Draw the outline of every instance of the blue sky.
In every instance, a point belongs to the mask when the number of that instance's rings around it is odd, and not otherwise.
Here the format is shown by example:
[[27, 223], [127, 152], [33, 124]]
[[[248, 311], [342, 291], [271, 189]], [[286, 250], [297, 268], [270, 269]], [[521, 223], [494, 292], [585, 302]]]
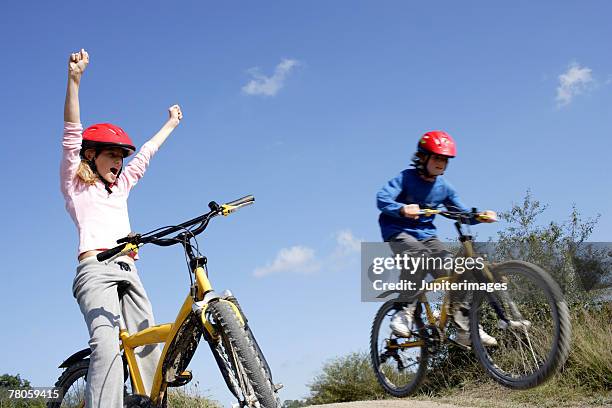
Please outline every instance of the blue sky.
[[[608, 51], [612, 30], [609, 22], [612, 6], [605, 1], [580, 2], [437, 2], [433, 5], [401, 1], [375, 2], [106, 2], [13, 2], [4, 6], [0, 21], [3, 141], [0, 153], [5, 172], [0, 212], [4, 229], [0, 242], [2, 253], [0, 372], [19, 373], [39, 386], [52, 385], [60, 373], [56, 366], [71, 353], [87, 345], [87, 331], [71, 290], [76, 264], [76, 231], [64, 208], [58, 177], [67, 55], [85, 47], [92, 58], [80, 88], [83, 124], [110, 121], [123, 127], [141, 145], [164, 123], [167, 107], [179, 102], [186, 117], [152, 161], [149, 172], [129, 197], [132, 229], [142, 232], [201, 214], [210, 200], [227, 201], [252, 192], [257, 205], [213, 223], [199, 242], [209, 260], [214, 287], [232, 289], [243, 305], [278, 380], [287, 384], [281, 396], [289, 400], [307, 395], [307, 384], [328, 358], [367, 348], [369, 329], [377, 304], [360, 304], [357, 242], [379, 240], [375, 192], [408, 164], [419, 134], [432, 129], [446, 129], [458, 142], [459, 157], [451, 162], [447, 175], [469, 206], [502, 210], [521, 200], [527, 189], [550, 206], [542, 221], [565, 219], [573, 202], [587, 216], [602, 214], [592, 240], [610, 241], [612, 196], [607, 161], [612, 150], [612, 58]], [[187, 274], [180, 248], [143, 248], [139, 268], [159, 322], [172, 321], [187, 291]], [[228, 395], [206, 349], [202, 348], [191, 363], [196, 379], [216, 398], [226, 403]], [[493, 236], [501, 224], [476, 227], [481, 236]], [[439, 219], [440, 236], [452, 238], [452, 225]]]

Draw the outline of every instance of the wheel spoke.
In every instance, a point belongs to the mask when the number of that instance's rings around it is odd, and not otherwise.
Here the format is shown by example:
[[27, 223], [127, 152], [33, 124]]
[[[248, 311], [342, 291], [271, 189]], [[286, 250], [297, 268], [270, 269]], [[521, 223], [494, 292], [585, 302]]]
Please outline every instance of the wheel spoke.
[[[400, 304], [394, 304], [388, 301], [381, 308], [377, 314], [372, 330], [371, 351], [372, 364], [379, 382], [385, 390], [395, 396], [406, 396], [416, 389], [425, 372], [425, 367], [421, 367], [421, 362], [427, 363], [423, 355], [426, 351], [424, 345], [411, 347], [398, 347], [404, 343], [418, 340], [415, 335], [408, 338], [397, 338], [390, 329], [390, 322], [395, 313], [403, 309]], [[416, 318], [411, 331], [418, 333]]]
[[[485, 296], [480, 295], [473, 310], [475, 322], [471, 322], [472, 326], [479, 323], [486, 332], [497, 339], [497, 346], [486, 347], [477, 339], [473, 346], [479, 359], [491, 376], [503, 385], [513, 388], [525, 388], [539, 384], [553, 373], [567, 356], [569, 340], [566, 340], [562, 350], [559, 342], [560, 312], [566, 313], [562, 319], [567, 319], [567, 308], [560, 310], [558, 305], [563, 302], [561, 292], [551, 278], [545, 272], [533, 265], [524, 262], [514, 261], [499, 266], [495, 271], [502, 281], [507, 283], [507, 290], [498, 292], [497, 297], [508, 321], [500, 321], [499, 317]], [[569, 338], [569, 330], [562, 334]]]

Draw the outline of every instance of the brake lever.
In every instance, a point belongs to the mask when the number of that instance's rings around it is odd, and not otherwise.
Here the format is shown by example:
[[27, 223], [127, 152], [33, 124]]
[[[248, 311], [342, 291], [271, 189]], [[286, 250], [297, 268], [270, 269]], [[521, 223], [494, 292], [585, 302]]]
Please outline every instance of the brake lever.
[[218, 212], [220, 209], [220, 205], [214, 201], [210, 201], [208, 205], [209, 209], [213, 212]]

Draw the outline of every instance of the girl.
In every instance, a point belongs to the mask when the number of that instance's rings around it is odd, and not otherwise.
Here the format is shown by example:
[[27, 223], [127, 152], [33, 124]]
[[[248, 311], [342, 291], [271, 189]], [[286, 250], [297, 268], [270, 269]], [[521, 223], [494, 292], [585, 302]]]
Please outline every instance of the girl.
[[[155, 324], [151, 305], [137, 273], [134, 261], [136, 256], [123, 256], [108, 264], [98, 262], [94, 255], [116, 245], [116, 240], [130, 233], [127, 199], [131, 190], [144, 174], [150, 159], [182, 119], [182, 112], [178, 104], [169, 108], [169, 118], [159, 131], [144, 145], [127, 166], [123, 167], [123, 159], [133, 154], [136, 149], [129, 136], [120, 127], [106, 123], [93, 125], [83, 131], [80, 121], [80, 111], [78, 93], [81, 78], [89, 62], [88, 53], [83, 49], [70, 55], [64, 117], [63, 154], [61, 164], [61, 190], [65, 199], [67, 209], [79, 232], [78, 265], [73, 284], [73, 294], [79, 305], [89, 331], [91, 352], [86, 388], [86, 407], [91, 408], [123, 408], [123, 367], [119, 346], [119, 315], [123, 317], [127, 330], [132, 333]], [[137, 359], [146, 391], [149, 395], [154, 374], [161, 352], [155, 344], [137, 349]], [[121, 301], [118, 297], [117, 284], [128, 287]]]

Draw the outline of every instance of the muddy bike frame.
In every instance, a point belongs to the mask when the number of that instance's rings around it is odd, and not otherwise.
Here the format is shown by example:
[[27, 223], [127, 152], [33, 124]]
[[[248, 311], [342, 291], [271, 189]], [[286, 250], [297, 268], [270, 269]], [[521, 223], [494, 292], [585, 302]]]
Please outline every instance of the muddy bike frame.
[[[436, 317], [427, 299], [426, 292], [420, 293], [417, 300], [424, 306], [426, 317], [430, 327], [437, 328], [441, 341], [449, 341], [465, 349], [469, 349], [470, 347], [462, 345], [446, 337], [446, 328], [449, 321], [448, 316], [448, 312], [450, 305], [450, 292], [446, 291], [441, 307], [439, 318]], [[475, 252], [472, 243], [472, 236], [464, 233], [462, 228], [464, 219], [476, 214], [475, 208], [471, 213], [454, 212], [435, 209], [422, 209], [418, 214], [428, 216], [438, 214], [453, 219], [458, 219], [455, 224], [464, 253], [465, 257], [470, 258], [474, 257]], [[522, 321], [512, 321], [508, 319], [498, 301], [494, 296], [487, 294], [488, 299], [499, 318], [506, 325], [513, 327], [518, 327], [524, 324]], [[387, 339], [387, 349], [405, 349], [413, 347], [420, 347], [425, 345], [425, 340], [421, 339], [413, 341], [408, 341], [400, 343], [394, 340]], [[495, 278], [487, 262], [484, 262], [478, 277], [480, 281], [495, 283], [498, 279]], [[459, 279], [460, 275], [454, 273], [450, 276], [443, 276], [433, 280], [433, 284], [448, 282], [449, 284], [454, 283]], [[478, 214], [479, 220], [485, 220], [489, 218], [486, 214]]]

